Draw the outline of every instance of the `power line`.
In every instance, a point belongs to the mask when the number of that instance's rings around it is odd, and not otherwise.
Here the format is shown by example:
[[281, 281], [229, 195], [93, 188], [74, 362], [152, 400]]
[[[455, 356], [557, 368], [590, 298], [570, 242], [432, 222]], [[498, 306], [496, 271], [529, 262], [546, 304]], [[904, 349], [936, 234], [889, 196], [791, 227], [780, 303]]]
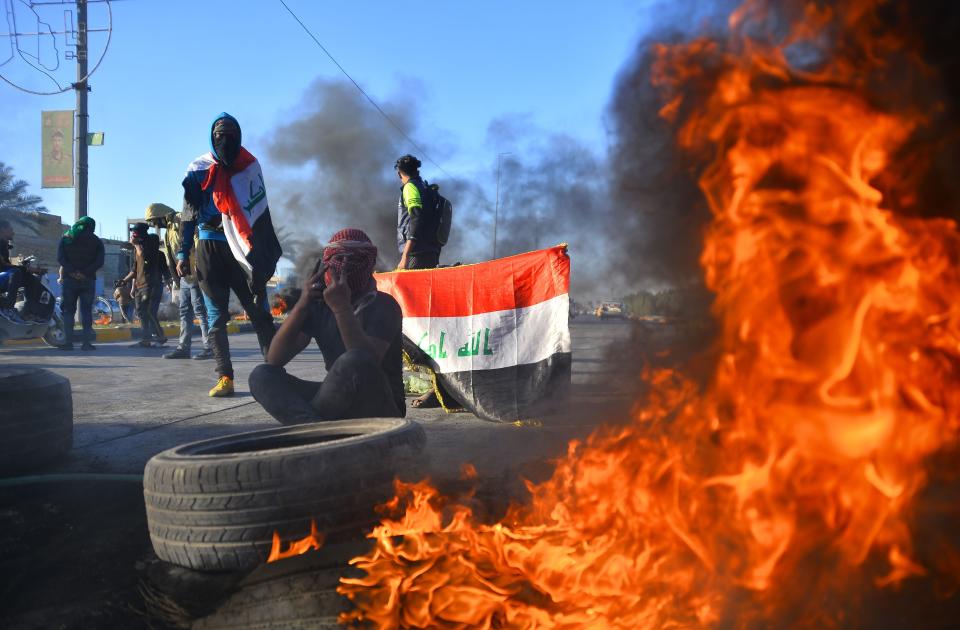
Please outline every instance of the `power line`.
[[452, 176], [427, 154], [425, 150], [416, 143], [363, 89], [333, 56], [323, 45], [304, 23], [290, 8], [284, 0], [278, 0], [283, 6], [328, 57], [337, 67], [353, 84], [357, 89], [366, 99], [390, 124], [399, 133], [422, 155], [448, 177], [452, 179]]

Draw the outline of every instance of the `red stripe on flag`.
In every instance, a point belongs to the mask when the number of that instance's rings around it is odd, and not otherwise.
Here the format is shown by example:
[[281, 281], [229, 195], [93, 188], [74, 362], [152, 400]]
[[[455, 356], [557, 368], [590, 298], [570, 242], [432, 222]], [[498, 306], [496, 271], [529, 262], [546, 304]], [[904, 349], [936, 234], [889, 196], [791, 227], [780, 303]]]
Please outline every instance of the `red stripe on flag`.
[[555, 247], [482, 263], [437, 269], [393, 272], [375, 274], [379, 290], [391, 294], [398, 302], [405, 317], [456, 317], [532, 306], [569, 292], [570, 261], [564, 244]]

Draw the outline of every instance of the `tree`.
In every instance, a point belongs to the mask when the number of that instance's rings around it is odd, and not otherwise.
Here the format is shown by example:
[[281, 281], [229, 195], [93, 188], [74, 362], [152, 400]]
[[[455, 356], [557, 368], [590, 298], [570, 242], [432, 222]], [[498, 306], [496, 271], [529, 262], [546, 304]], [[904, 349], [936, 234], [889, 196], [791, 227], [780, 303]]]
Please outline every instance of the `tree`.
[[0, 161], [0, 210], [12, 210], [46, 212], [47, 210], [42, 204], [42, 198], [27, 192], [28, 183], [24, 180], [15, 178], [12, 167]]

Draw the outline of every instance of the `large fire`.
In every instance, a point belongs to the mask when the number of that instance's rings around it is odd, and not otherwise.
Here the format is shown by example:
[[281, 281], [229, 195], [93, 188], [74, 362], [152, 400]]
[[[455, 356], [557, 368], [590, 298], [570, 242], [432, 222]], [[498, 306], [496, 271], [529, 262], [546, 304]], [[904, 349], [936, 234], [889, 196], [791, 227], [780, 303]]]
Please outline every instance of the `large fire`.
[[[375, 544], [369, 554], [352, 560], [367, 576], [342, 580], [340, 591], [356, 605], [341, 621], [385, 628], [481, 627], [622, 628], [731, 625], [777, 620], [816, 626], [839, 621], [819, 603], [821, 594], [862, 586], [867, 579], [880, 589], [929, 571], [916, 559], [910, 528], [914, 498], [926, 482], [925, 459], [956, 442], [960, 404], [960, 239], [953, 221], [907, 218], [892, 212], [879, 188], [894, 154], [923, 120], [917, 114], [880, 111], [865, 98], [861, 80], [898, 44], [876, 32], [872, 2], [847, 2], [838, 13], [811, 2], [788, 36], [758, 36], [766, 17], [759, 2], [748, 2], [730, 18], [731, 43], [704, 40], [657, 48], [654, 77], [665, 98], [662, 116], [677, 127], [677, 142], [688, 152], [713, 216], [701, 258], [720, 328], [719, 359], [707, 383], [701, 386], [677, 371], [645, 373], [651, 392], [627, 425], [602, 429], [583, 442], [572, 442], [549, 482], [530, 486], [531, 500], [494, 525], [479, 522], [468, 507], [445, 501], [429, 483], [398, 484], [395, 518], [386, 519], [370, 534]], [[850, 46], [817, 71], [791, 67], [785, 47], [802, 43], [822, 44], [824, 30], [839, 23]]]

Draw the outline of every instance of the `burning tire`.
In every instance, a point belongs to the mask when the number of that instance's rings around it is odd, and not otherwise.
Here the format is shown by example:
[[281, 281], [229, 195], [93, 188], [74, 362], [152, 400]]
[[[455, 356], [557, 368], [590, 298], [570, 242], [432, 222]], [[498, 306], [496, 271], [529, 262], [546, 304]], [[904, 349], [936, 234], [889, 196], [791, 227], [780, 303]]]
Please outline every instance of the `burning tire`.
[[71, 387], [68, 379], [47, 370], [36, 368], [0, 367], [0, 431], [3, 437], [0, 441], [0, 474], [11, 474], [36, 468], [62, 457], [72, 447], [73, 435], [73, 416]]
[[352, 573], [348, 566], [330, 569], [320, 569], [291, 575], [258, 583], [246, 584], [212, 614], [196, 622], [191, 626], [193, 630], [288, 630], [292, 628], [300, 628], [314, 630], [335, 630], [342, 627], [337, 621], [338, 614], [349, 610], [349, 601], [335, 592], [341, 575]]
[[144, 475], [144, 495], [151, 540], [158, 557], [174, 564], [200, 570], [246, 570], [266, 561], [275, 531], [288, 540], [308, 535], [311, 520], [327, 535], [354, 531], [375, 521], [374, 506], [393, 496], [393, 479], [401, 473], [415, 475], [423, 459], [419, 456], [426, 438], [422, 429], [412, 421], [392, 418], [347, 420], [264, 430], [187, 444], [158, 454], [147, 463]]

